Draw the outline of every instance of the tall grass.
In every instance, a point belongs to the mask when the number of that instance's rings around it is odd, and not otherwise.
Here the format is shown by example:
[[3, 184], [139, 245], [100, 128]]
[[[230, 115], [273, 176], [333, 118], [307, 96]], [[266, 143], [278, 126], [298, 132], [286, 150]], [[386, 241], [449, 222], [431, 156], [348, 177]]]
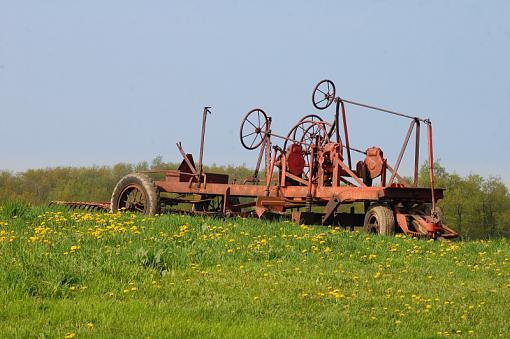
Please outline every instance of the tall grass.
[[300, 226], [285, 222], [274, 223], [243, 218], [221, 219], [169, 215], [150, 217], [132, 214], [111, 214], [72, 212], [59, 209], [29, 208], [24, 213], [12, 215], [12, 207], [0, 211], [0, 327], [5, 337], [147, 337], [437, 337], [457, 334], [476, 337], [508, 336], [510, 309], [506, 303], [510, 298], [510, 247], [506, 240], [467, 242], [433, 242], [404, 237], [383, 237], [331, 228]]
[[27, 202], [19, 200], [7, 200], [7, 201], [3, 203], [0, 207], [0, 213], [4, 216], [8, 218], [14, 218], [26, 216], [26, 214], [32, 211], [30, 206]]

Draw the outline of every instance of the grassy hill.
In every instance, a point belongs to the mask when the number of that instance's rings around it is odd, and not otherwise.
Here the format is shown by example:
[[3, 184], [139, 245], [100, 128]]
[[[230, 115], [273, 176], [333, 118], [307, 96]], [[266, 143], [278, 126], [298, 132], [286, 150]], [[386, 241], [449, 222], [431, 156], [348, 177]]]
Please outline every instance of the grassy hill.
[[478, 337], [508, 336], [510, 329], [510, 246], [507, 240], [467, 242], [435, 242], [403, 237], [383, 237], [331, 228], [300, 226], [287, 222], [272, 223], [250, 219], [234, 218], [225, 220], [171, 215], [148, 217], [132, 214], [101, 214], [18, 206], [4, 206], [0, 211], [0, 325], [2, 336], [9, 337], [234, 337], [436, 337], [455, 335]]

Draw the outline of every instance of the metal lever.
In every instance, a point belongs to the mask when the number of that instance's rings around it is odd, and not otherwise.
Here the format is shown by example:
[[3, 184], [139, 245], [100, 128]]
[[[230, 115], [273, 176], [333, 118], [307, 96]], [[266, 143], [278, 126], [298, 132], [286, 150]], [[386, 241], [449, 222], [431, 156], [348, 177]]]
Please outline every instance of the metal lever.
[[203, 110], [202, 130], [201, 135], [200, 153], [199, 160], [198, 168], [199, 180], [198, 186], [200, 187], [203, 169], [202, 170], [203, 154], [204, 144], [206, 123], [207, 113], [211, 114], [210, 108], [212, 107], [208, 106], [205, 106]]

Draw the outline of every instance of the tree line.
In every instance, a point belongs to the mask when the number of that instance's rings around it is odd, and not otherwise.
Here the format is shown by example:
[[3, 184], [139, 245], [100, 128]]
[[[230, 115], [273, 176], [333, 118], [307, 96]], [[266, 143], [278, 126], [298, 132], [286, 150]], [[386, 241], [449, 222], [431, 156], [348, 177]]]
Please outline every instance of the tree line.
[[[22, 201], [37, 205], [46, 204], [52, 201], [109, 201], [113, 190], [120, 178], [132, 172], [157, 169], [177, 169], [178, 163], [164, 163], [161, 157], [157, 157], [150, 163], [144, 161], [137, 164], [119, 163], [112, 166], [78, 167], [62, 167], [39, 169], [30, 169], [23, 172], [15, 173], [8, 171], [0, 171], [0, 203], [7, 201]], [[251, 175], [252, 171], [245, 166], [223, 166], [213, 165], [211, 166], [204, 166], [204, 170], [212, 172], [229, 174], [230, 179], [240, 180]]]
[[[15, 173], [7, 171], [0, 171], [0, 203], [8, 201], [22, 201], [37, 205], [42, 205], [54, 200], [77, 201], [109, 201], [113, 190], [119, 179], [125, 175], [137, 171], [155, 169], [177, 169], [178, 163], [164, 163], [160, 157], [156, 157], [151, 163], [143, 162], [136, 164], [119, 163], [113, 166], [89, 167], [63, 167], [40, 169], [31, 169], [23, 172]], [[435, 177], [436, 187], [445, 188], [444, 198], [438, 203], [442, 210], [446, 224], [458, 231], [466, 239], [473, 239], [503, 237], [510, 238], [510, 195], [508, 189], [499, 177], [491, 177], [485, 178], [477, 174], [473, 174], [463, 177], [455, 173], [449, 173], [439, 164], [435, 164]], [[213, 165], [204, 167], [206, 171], [229, 174], [230, 179], [241, 180], [252, 176], [252, 170], [244, 166], [223, 166]], [[427, 166], [423, 165], [420, 172], [420, 186], [429, 186]]]
[[[508, 188], [500, 178], [492, 176], [485, 178], [477, 174], [473, 174], [463, 177], [455, 173], [448, 173], [444, 167], [436, 163], [434, 167], [435, 181], [435, 187], [445, 188], [444, 197], [439, 203], [446, 223], [460, 233], [465, 239], [478, 239], [503, 237], [510, 238], [510, 196]], [[419, 184], [425, 187], [429, 187], [429, 174], [428, 165], [423, 165], [420, 171]]]

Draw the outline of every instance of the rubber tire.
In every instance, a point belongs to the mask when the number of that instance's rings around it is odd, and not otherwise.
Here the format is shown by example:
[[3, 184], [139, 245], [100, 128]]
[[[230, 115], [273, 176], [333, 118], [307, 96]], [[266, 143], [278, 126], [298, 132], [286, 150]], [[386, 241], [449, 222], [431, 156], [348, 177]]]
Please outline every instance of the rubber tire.
[[388, 205], [384, 204], [375, 204], [370, 206], [365, 215], [364, 222], [364, 229], [365, 233], [370, 233], [370, 226], [369, 222], [374, 216], [379, 226], [378, 233], [382, 235], [394, 235], [396, 230], [396, 223], [393, 211]]
[[131, 173], [120, 179], [113, 191], [111, 199], [111, 212], [116, 213], [119, 209], [119, 203], [120, 195], [127, 186], [131, 185], [135, 185], [142, 190], [145, 196], [145, 203], [144, 214], [149, 215], [160, 213], [160, 192], [156, 187], [152, 179], [146, 175], [141, 173]]

